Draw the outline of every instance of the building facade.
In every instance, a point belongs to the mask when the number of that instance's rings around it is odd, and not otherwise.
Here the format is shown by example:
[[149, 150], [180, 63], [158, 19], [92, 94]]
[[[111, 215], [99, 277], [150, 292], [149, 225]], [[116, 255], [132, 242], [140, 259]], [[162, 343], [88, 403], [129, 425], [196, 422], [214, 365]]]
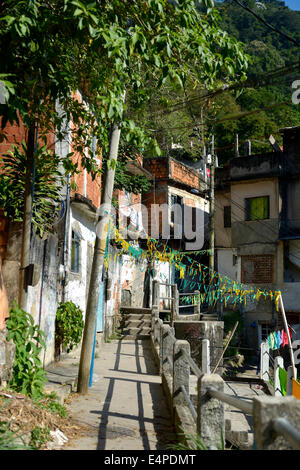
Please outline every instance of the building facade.
[[[215, 216], [215, 240], [218, 272], [249, 286], [281, 292], [289, 323], [300, 323], [300, 309], [297, 300], [297, 292], [299, 288], [299, 272], [300, 265], [297, 255], [300, 237], [297, 194], [300, 182], [299, 176], [300, 154], [299, 147], [300, 127], [283, 129], [283, 149], [260, 155], [252, 155], [232, 159], [222, 168], [216, 170]], [[282, 316], [276, 310], [274, 302], [262, 300], [247, 304], [244, 309], [247, 334], [250, 343], [255, 347], [272, 331], [282, 324]]]

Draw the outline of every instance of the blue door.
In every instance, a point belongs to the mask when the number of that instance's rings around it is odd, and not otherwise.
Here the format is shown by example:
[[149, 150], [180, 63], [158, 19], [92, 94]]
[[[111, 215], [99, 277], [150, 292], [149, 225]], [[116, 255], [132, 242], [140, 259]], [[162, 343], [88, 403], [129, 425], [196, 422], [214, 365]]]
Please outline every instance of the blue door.
[[104, 303], [104, 283], [103, 279], [100, 283], [99, 295], [97, 311], [97, 318], [96, 331], [98, 332], [102, 332], [103, 330], [103, 323]]

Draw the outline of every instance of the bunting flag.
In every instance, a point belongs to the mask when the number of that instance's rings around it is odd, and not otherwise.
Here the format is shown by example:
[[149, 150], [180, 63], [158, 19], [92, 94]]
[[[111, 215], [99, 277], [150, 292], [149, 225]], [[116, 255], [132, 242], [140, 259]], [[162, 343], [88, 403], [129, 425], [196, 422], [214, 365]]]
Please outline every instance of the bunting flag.
[[[226, 308], [230, 301], [235, 307], [238, 304], [246, 306], [247, 301], [259, 301], [261, 297], [275, 302], [276, 311], [279, 311], [279, 299], [281, 292], [247, 286], [215, 271], [193, 259], [187, 253], [174, 250], [161, 243], [160, 241], [149, 238], [147, 238], [147, 250], [133, 246], [123, 238], [118, 229], [115, 226], [112, 230], [115, 242], [121, 249], [119, 255], [125, 254], [129, 255], [130, 261], [143, 261], [149, 259], [160, 262], [167, 262], [175, 267], [179, 272], [179, 288], [185, 289], [188, 288], [193, 291], [196, 289], [200, 292], [195, 296], [182, 296], [181, 301], [188, 304], [194, 304], [198, 302], [214, 305], [218, 302], [224, 303]], [[112, 260], [112, 255], [106, 253], [105, 268]], [[209, 250], [202, 250], [194, 253], [202, 255], [209, 253]], [[183, 259], [187, 260], [187, 264], [183, 262]], [[116, 259], [116, 253], [113, 258]]]

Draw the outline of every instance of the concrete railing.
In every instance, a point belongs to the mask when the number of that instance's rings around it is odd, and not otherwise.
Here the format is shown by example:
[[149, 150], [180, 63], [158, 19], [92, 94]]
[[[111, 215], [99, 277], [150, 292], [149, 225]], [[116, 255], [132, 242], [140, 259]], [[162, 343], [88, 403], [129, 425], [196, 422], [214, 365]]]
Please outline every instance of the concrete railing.
[[[176, 339], [173, 326], [164, 323], [159, 317], [159, 310], [157, 305], [152, 305], [152, 325], [151, 338], [153, 351], [162, 377], [162, 384], [173, 418], [175, 426], [180, 433], [199, 435], [208, 449], [217, 449], [222, 448], [222, 442], [225, 437], [225, 403], [239, 409], [253, 418], [253, 425], [255, 448], [260, 450], [275, 449], [300, 449], [300, 400], [290, 396], [283, 397], [273, 396], [257, 396], [251, 401], [240, 399], [224, 393], [225, 382], [219, 374], [210, 374], [209, 359], [209, 340], [202, 340], [202, 362], [201, 370], [190, 355], [190, 345], [188, 341]], [[196, 393], [191, 393], [191, 382]]]

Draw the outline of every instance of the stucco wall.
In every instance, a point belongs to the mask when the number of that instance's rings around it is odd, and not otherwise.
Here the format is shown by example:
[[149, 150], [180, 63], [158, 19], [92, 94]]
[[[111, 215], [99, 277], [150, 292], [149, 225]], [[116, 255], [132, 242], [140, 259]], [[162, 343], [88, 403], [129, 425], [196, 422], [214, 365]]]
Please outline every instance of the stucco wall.
[[[87, 295], [87, 288], [89, 275], [92, 261], [92, 257], [95, 238], [95, 227], [92, 218], [88, 218], [82, 211], [77, 208], [75, 204], [72, 204], [70, 214], [69, 234], [68, 238], [69, 242], [68, 253], [69, 253], [68, 262], [68, 266], [66, 288], [65, 295], [67, 300], [71, 300], [82, 309], [85, 318]], [[71, 238], [72, 231], [74, 229], [81, 239], [80, 244], [80, 252], [79, 273], [75, 273], [71, 271]], [[92, 251], [88, 248], [92, 246]]]

